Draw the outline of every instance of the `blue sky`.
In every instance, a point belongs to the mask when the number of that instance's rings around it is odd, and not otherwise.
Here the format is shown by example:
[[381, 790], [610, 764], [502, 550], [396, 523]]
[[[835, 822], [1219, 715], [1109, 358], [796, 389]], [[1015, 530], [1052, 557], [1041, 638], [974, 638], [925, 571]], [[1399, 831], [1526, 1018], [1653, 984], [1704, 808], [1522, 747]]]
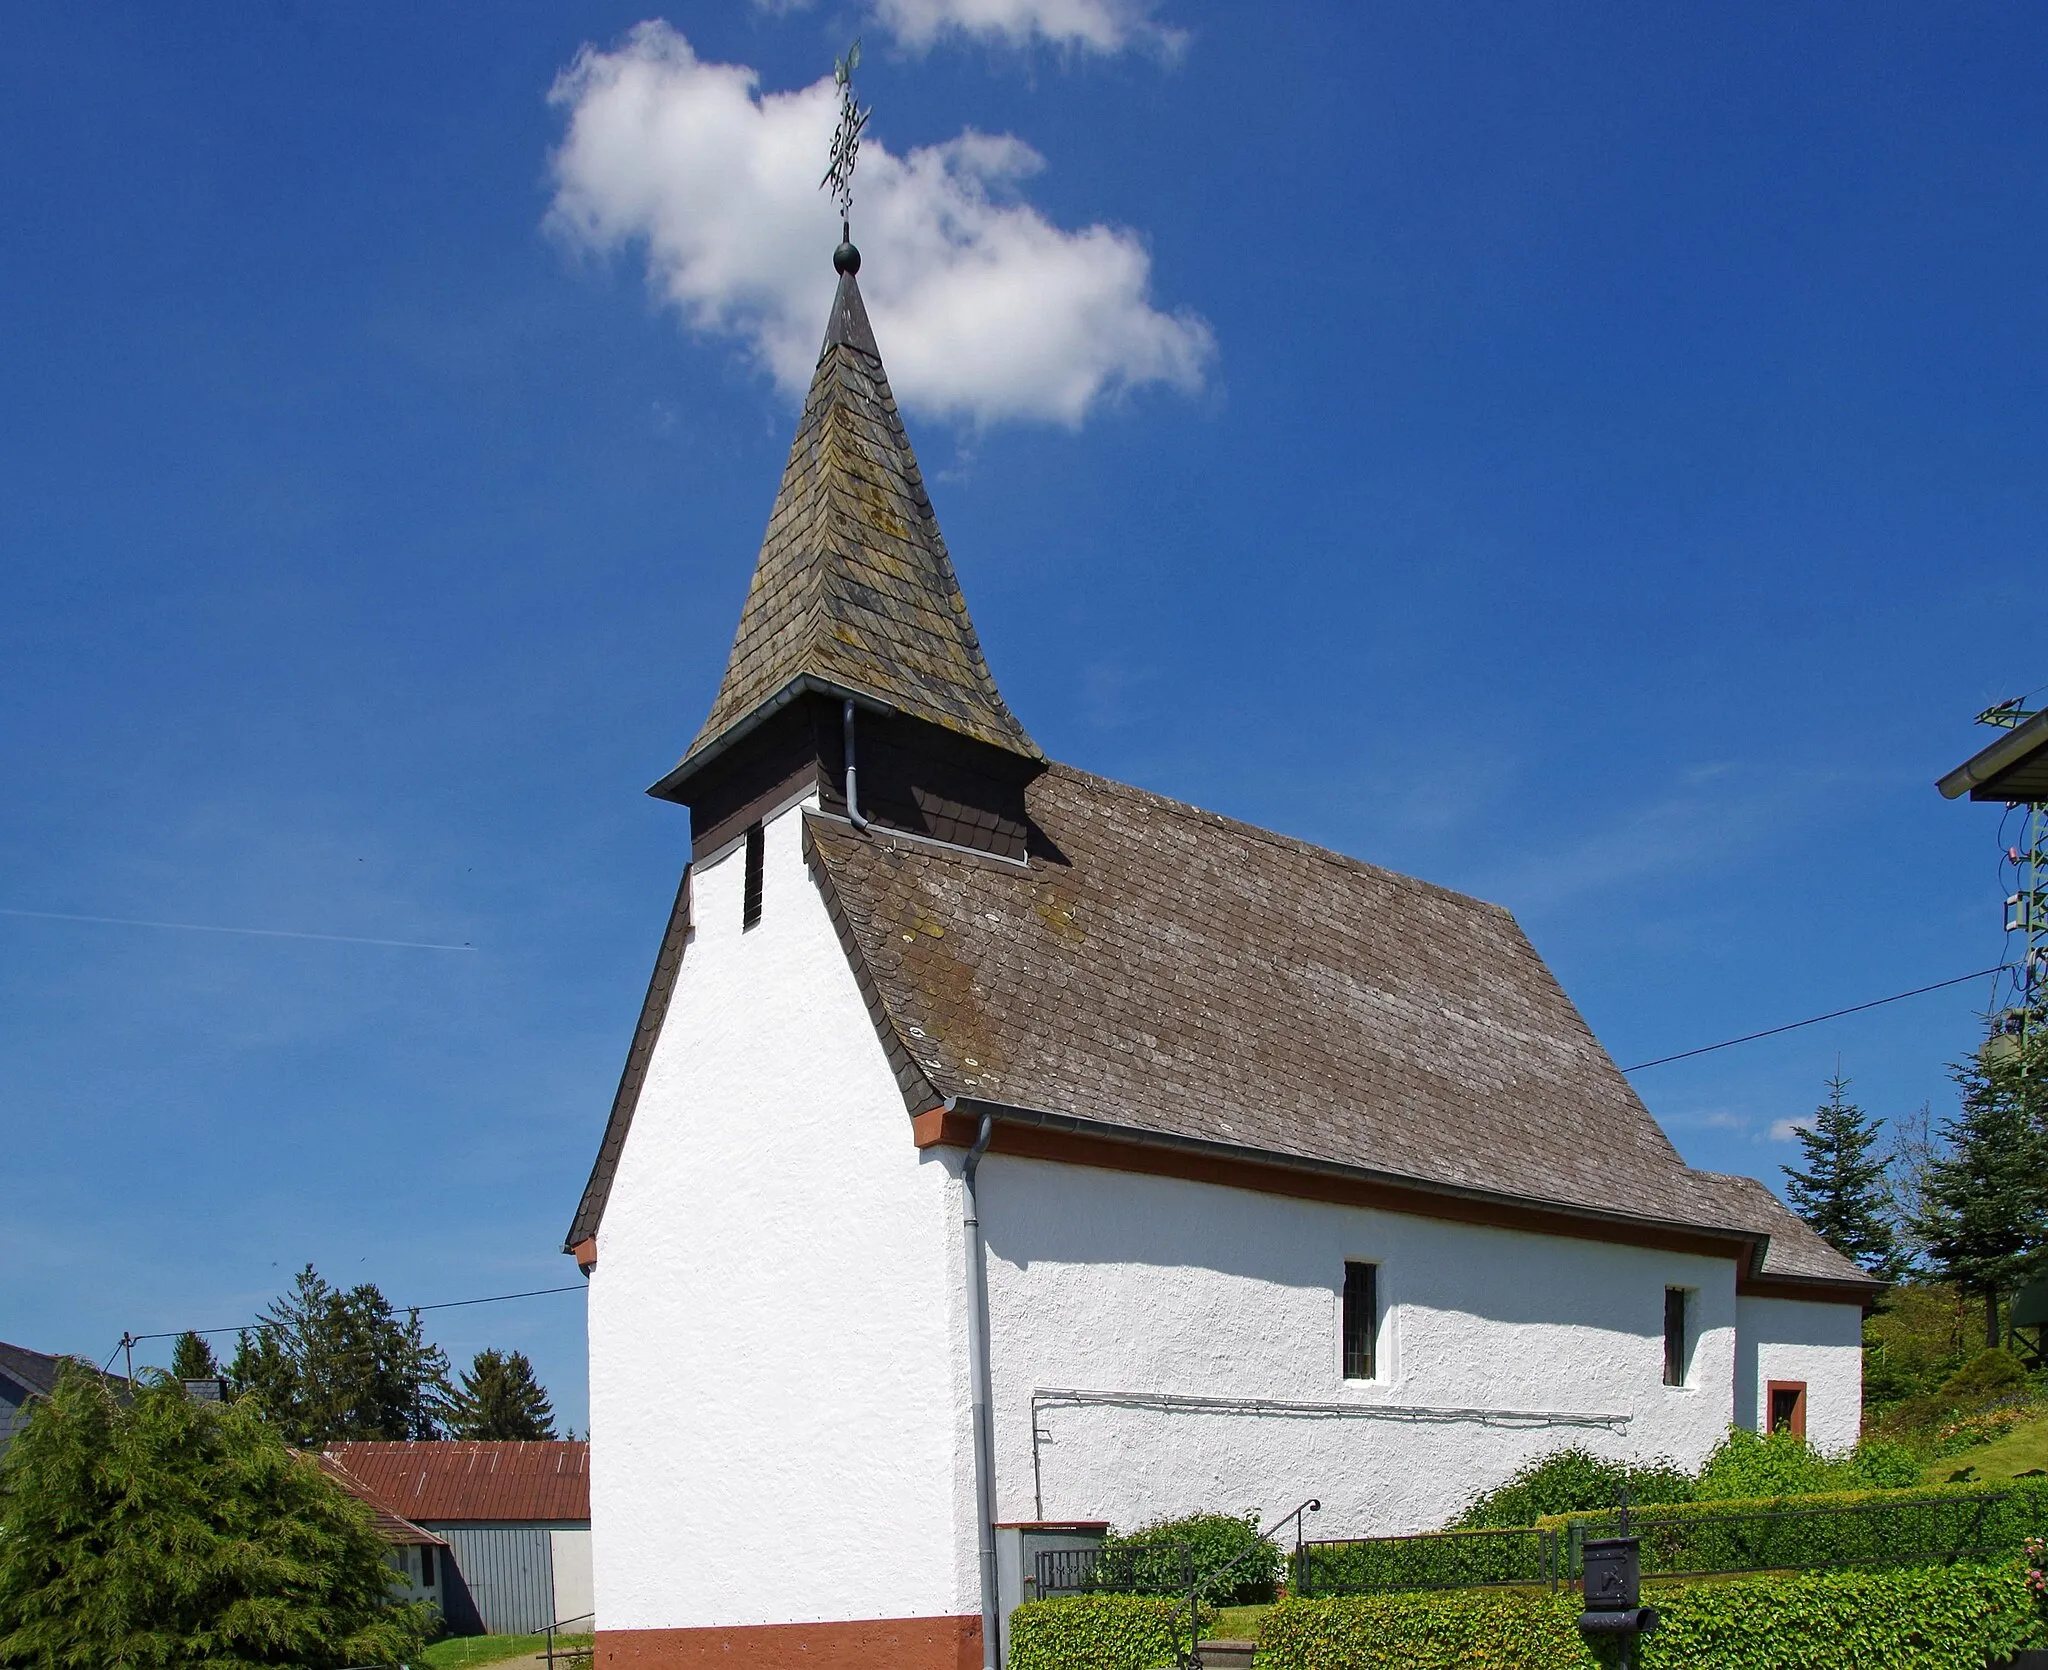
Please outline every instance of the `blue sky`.
[[[2047, 13], [2026, 5], [1299, 5], [1000, 0], [1008, 34], [947, 27], [957, 0], [677, 7], [661, 15], [601, 4], [324, 7], [278, 4], [16, 7], [0, 72], [0, 781], [0, 1338], [105, 1357], [121, 1333], [241, 1321], [305, 1262], [421, 1303], [573, 1280], [556, 1248], [589, 1163], [687, 842], [686, 815], [641, 796], [697, 729], [716, 683], [795, 417], [788, 365], [819, 334], [833, 228], [807, 147], [833, 54], [860, 31], [872, 146], [855, 215], [880, 332], [991, 662], [1015, 710], [1056, 757], [1508, 904], [1624, 1064], [1985, 966], [1999, 958], [1996, 810], [1940, 801], [1932, 779], [1984, 741], [1974, 712], [2048, 680], [2042, 644]], [[1837, 1062], [1873, 1111], [1941, 1110], [1985, 993], [1968, 987], [1641, 1075], [1638, 1087], [1693, 1163], [1777, 1178], [1783, 1121], [1811, 1109]], [[522, 1346], [582, 1429], [581, 1299], [571, 1295], [438, 1315], [450, 1351]], [[125, 926], [71, 916], [288, 931], [321, 940]]]

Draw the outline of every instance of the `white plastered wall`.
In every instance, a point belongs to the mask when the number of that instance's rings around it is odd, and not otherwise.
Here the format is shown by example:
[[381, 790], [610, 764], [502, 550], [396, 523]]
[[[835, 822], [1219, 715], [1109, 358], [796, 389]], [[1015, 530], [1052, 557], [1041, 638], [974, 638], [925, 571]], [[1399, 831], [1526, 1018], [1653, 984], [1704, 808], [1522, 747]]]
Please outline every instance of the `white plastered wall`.
[[1806, 1435], [1809, 1442], [1826, 1450], [1853, 1444], [1861, 1434], [1862, 1316], [1859, 1306], [1744, 1296], [1737, 1306], [1736, 1425], [1758, 1430], [1765, 1408], [1765, 1387], [1772, 1381], [1802, 1382], [1807, 1386]]
[[[989, 1240], [999, 1519], [1106, 1518], [1123, 1527], [1183, 1511], [1262, 1509], [1269, 1521], [1312, 1495], [1323, 1501], [1312, 1535], [1393, 1534], [1441, 1527], [1473, 1492], [1505, 1478], [1523, 1460], [1575, 1442], [1614, 1456], [1668, 1456], [1694, 1467], [1721, 1436], [1732, 1416], [1737, 1322], [1734, 1261], [1551, 1237], [1280, 1198], [1202, 1184], [995, 1156], [983, 1164], [981, 1200]], [[1042, 1503], [1033, 1488], [1033, 1389], [1271, 1400], [1382, 1411], [1387, 1418], [1053, 1406], [1039, 1412]], [[1346, 1259], [1377, 1262], [1383, 1316], [1376, 1381], [1341, 1379], [1340, 1293]], [[1665, 1287], [1691, 1290], [1690, 1385], [1662, 1385]], [[1399, 1412], [1420, 1408], [1626, 1415], [1612, 1426], [1414, 1419]]]
[[590, 1300], [594, 1592], [599, 1624], [608, 1631], [951, 1615], [976, 1612], [965, 1374], [957, 1164], [915, 1151], [903, 1101], [801, 848], [801, 808], [790, 808], [766, 824], [762, 921], [742, 932], [743, 848], [700, 867], [693, 881], [692, 934], [602, 1222]]

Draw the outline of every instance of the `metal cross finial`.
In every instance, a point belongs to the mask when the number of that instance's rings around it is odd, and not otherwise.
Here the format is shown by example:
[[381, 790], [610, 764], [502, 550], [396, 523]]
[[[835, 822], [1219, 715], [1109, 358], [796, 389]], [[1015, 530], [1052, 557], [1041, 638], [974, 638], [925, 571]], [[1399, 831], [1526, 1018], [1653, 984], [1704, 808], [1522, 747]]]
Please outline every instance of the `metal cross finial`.
[[861, 135], [872, 112], [859, 106], [852, 89], [852, 75], [860, 60], [860, 41], [856, 38], [843, 58], [835, 60], [834, 79], [839, 90], [840, 114], [831, 149], [831, 164], [820, 183], [820, 188], [829, 190], [839, 203], [844, 230], [850, 219], [853, 180]]

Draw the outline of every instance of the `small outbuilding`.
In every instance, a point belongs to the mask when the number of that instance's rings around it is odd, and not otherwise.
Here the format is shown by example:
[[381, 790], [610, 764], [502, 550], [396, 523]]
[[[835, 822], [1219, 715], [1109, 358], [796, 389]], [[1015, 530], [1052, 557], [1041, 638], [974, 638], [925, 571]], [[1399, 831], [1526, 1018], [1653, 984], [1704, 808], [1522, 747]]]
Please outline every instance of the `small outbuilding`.
[[586, 1624], [593, 1613], [587, 1444], [579, 1441], [524, 1442], [436, 1441], [428, 1442], [338, 1442], [327, 1447], [322, 1460], [342, 1483], [384, 1516], [420, 1535], [395, 1539], [413, 1595], [436, 1604], [454, 1634], [536, 1633], [556, 1624]]

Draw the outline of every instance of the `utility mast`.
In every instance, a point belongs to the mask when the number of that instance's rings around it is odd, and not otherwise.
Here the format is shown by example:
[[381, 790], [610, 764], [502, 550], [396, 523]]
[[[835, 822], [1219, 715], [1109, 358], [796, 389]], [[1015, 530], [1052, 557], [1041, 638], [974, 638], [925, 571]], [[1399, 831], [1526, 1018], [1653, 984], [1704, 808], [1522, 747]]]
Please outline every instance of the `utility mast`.
[[1997, 704], [1977, 716], [1977, 722], [2004, 733], [1938, 782], [1943, 796], [2006, 804], [2007, 813], [2000, 830], [2002, 873], [2007, 879], [2004, 920], [2008, 949], [1999, 1002], [1994, 1005], [1993, 1044], [2002, 1036], [2020, 1056], [2023, 1071], [2034, 1055], [2027, 1046], [2048, 1027], [2048, 709], [2031, 710], [2023, 697]]

